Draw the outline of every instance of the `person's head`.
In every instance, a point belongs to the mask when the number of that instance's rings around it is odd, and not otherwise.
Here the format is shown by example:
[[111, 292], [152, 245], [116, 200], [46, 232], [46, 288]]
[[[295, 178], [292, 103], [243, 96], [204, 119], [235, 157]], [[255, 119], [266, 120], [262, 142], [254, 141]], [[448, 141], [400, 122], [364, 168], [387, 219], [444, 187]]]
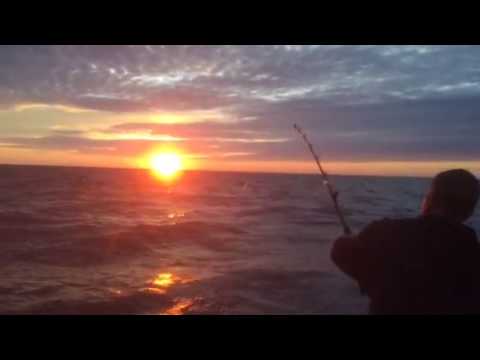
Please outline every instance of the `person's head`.
[[455, 222], [463, 222], [469, 218], [474, 212], [480, 193], [480, 184], [476, 177], [468, 171], [460, 169], [456, 169], [439, 173], [433, 180], [430, 189], [423, 202], [422, 211], [424, 215], [430, 215], [434, 214], [444, 216]]

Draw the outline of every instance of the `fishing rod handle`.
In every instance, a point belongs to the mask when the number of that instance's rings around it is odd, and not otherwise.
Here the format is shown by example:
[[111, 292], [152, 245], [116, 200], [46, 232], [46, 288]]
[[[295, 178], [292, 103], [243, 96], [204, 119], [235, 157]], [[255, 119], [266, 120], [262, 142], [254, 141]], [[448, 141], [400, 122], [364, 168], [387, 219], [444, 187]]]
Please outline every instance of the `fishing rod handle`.
[[345, 235], [349, 236], [352, 235], [352, 232], [346, 221], [344, 214], [340, 208], [338, 203], [335, 198], [334, 203], [336, 212], [342, 226], [344, 234]]

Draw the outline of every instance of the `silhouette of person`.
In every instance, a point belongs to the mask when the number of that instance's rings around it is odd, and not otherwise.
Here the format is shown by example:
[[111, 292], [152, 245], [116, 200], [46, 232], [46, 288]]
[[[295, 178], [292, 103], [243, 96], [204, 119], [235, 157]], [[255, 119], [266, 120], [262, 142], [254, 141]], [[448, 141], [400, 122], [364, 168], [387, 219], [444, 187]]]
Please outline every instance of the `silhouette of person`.
[[480, 185], [475, 176], [466, 170], [457, 169], [440, 173], [433, 179], [429, 191], [423, 201], [421, 215], [415, 218], [405, 219], [385, 219], [371, 223], [356, 236], [342, 237], [336, 240], [331, 251], [331, 258], [340, 269], [358, 282], [362, 292], [368, 296], [370, 301], [369, 314], [463, 314], [480, 313], [480, 248], [475, 231], [463, 224], [473, 213], [479, 197]]

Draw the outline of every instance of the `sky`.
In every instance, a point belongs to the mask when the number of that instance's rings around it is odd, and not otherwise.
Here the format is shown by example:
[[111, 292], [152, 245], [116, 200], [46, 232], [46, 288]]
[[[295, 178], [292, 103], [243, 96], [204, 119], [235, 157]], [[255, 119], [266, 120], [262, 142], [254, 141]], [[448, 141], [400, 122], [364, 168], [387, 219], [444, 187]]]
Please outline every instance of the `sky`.
[[346, 174], [426, 176], [451, 167], [464, 167], [480, 175], [480, 46], [356, 45], [276, 45], [214, 46], [106, 45], [4, 46], [0, 47], [0, 163], [122, 167], [144, 167], [150, 154], [175, 150], [183, 155], [186, 168], [229, 171], [316, 172], [316, 167], [305, 145], [291, 127], [296, 122], [305, 129], [326, 167], [331, 173]]

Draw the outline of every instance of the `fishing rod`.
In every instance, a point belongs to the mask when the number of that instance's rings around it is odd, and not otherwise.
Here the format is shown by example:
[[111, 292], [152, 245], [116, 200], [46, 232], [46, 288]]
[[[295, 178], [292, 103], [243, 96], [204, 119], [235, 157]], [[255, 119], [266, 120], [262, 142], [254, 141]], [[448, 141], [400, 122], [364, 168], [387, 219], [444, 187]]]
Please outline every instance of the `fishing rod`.
[[315, 160], [319, 170], [323, 178], [323, 183], [327, 189], [331, 199], [333, 202], [336, 213], [339, 219], [345, 235], [351, 235], [352, 232], [346, 221], [345, 217], [339, 205], [338, 201], [338, 197], [339, 193], [334, 187], [330, 180], [328, 175], [321, 165], [319, 158], [316, 153], [305, 132], [296, 124], [293, 125], [294, 129], [301, 135], [308, 147], [311, 153]]

